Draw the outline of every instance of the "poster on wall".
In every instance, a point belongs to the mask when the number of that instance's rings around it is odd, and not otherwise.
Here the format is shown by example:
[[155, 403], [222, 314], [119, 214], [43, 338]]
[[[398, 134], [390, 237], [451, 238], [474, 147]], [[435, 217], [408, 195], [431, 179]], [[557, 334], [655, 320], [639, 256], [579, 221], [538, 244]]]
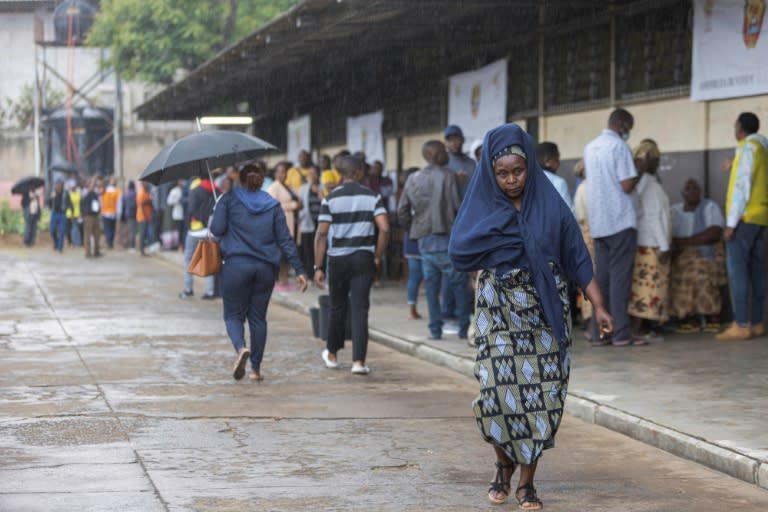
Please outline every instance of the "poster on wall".
[[386, 170], [386, 165], [384, 151], [384, 140], [382, 131], [383, 119], [383, 110], [358, 116], [347, 118], [347, 147], [351, 152], [362, 151], [365, 153], [367, 161], [371, 163], [376, 160], [382, 161]]
[[311, 129], [310, 116], [307, 115], [288, 121], [287, 144], [287, 158], [294, 162], [298, 162], [298, 156], [301, 150], [311, 151]]
[[768, 93], [768, 27], [765, 23], [767, 0], [694, 0], [694, 15], [691, 99], [697, 101], [739, 97]]
[[507, 59], [502, 59], [477, 70], [454, 75], [450, 77], [448, 109], [448, 123], [458, 125], [463, 131], [465, 138], [465, 151], [475, 139], [482, 139], [487, 131], [506, 122], [507, 90]]

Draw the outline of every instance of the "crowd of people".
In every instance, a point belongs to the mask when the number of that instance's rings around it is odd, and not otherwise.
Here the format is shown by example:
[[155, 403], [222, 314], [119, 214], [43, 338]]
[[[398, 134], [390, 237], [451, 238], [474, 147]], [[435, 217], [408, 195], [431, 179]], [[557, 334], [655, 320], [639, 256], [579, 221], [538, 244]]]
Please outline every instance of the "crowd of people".
[[[727, 218], [715, 202], [703, 196], [701, 183], [689, 178], [680, 193], [682, 201], [670, 201], [658, 175], [661, 153], [655, 140], [644, 139], [632, 149], [627, 141], [635, 121], [629, 112], [619, 108], [610, 115], [607, 128], [585, 147], [583, 158], [573, 168], [577, 186], [571, 191], [565, 179], [557, 174], [561, 166], [558, 145], [545, 140], [535, 147], [536, 162], [576, 219], [593, 260], [597, 277], [617, 327], [611, 337], [601, 334], [593, 321], [584, 336], [595, 345], [634, 346], [663, 341], [663, 332], [673, 330], [678, 333], [712, 332], [718, 340], [741, 340], [765, 334], [762, 316], [765, 292], [764, 254], [765, 198], [766, 139], [758, 134], [759, 120], [751, 112], [740, 115], [734, 128], [738, 146], [735, 160], [726, 166], [731, 172], [726, 204]], [[471, 300], [476, 277], [459, 271], [447, 261], [448, 236], [475, 165], [470, 157], [460, 153], [464, 141], [460, 127], [450, 126], [444, 130], [445, 141], [431, 141], [424, 145], [425, 168], [408, 170], [399, 203], [397, 221], [406, 230], [403, 246], [409, 275], [407, 297], [409, 318], [421, 318], [416, 307], [419, 280], [425, 281], [430, 337], [441, 339], [444, 325], [466, 339]], [[570, 299], [585, 328], [590, 324], [593, 307], [573, 285]], [[735, 322], [722, 331], [723, 311], [729, 303]], [[474, 144], [473, 152], [483, 149], [481, 144]], [[745, 237], [733, 240], [734, 234]]]
[[[765, 292], [763, 229], [765, 223], [764, 175], [766, 139], [759, 134], [759, 119], [751, 112], [740, 115], [735, 126], [738, 147], [732, 164], [725, 215], [716, 202], [703, 197], [702, 184], [690, 178], [681, 191], [681, 201], [670, 201], [661, 185], [658, 172], [661, 155], [657, 142], [647, 138], [631, 149], [627, 141], [635, 120], [627, 110], [617, 109], [609, 118], [607, 128], [584, 148], [584, 158], [574, 166], [575, 190], [560, 175], [560, 150], [555, 142], [543, 141], [534, 148], [537, 164], [576, 219], [593, 260], [596, 274], [617, 327], [611, 339], [602, 336], [594, 322], [585, 335], [594, 345], [640, 345], [663, 340], [662, 332], [672, 326], [678, 333], [713, 332], [720, 339], [744, 339], [763, 334], [762, 308]], [[408, 318], [421, 319], [417, 306], [420, 284], [424, 283], [428, 314], [428, 335], [435, 340], [450, 332], [468, 340], [474, 329], [470, 322], [476, 276], [457, 270], [448, 259], [449, 234], [479, 161], [483, 141], [474, 142], [470, 156], [463, 152], [465, 141], [461, 128], [452, 124], [443, 131], [443, 141], [430, 141], [423, 146], [424, 167], [407, 169], [398, 175], [397, 187], [379, 160], [368, 163], [364, 154], [342, 151], [333, 156], [321, 155], [316, 165], [308, 151], [301, 151], [296, 162], [280, 161], [270, 170], [264, 161], [253, 162], [264, 178], [261, 188], [278, 202], [285, 216], [289, 233], [296, 244], [304, 270], [315, 267], [315, 238], [320, 225], [322, 203], [345, 181], [340, 168], [342, 160], [351, 155], [362, 162], [359, 183], [380, 196], [391, 226], [398, 236], [390, 241], [400, 254], [383, 251], [382, 259], [402, 260], [407, 283]], [[117, 244], [145, 255], [150, 249], [183, 250], [185, 269], [200, 239], [209, 236], [208, 225], [214, 209], [216, 195], [241, 187], [237, 168], [214, 170], [214, 180], [196, 178], [157, 186], [129, 181], [120, 190], [116, 178], [100, 178], [57, 180], [46, 201], [51, 212], [50, 229], [54, 250], [63, 251], [65, 246], [84, 247], [86, 257], [100, 257]], [[22, 197], [26, 225], [24, 244], [33, 245], [42, 205], [35, 190]], [[572, 306], [586, 326], [592, 317], [592, 305], [572, 286]], [[201, 298], [214, 299], [221, 296], [219, 278], [208, 277]], [[282, 260], [276, 286], [277, 291], [289, 290], [290, 264]], [[194, 278], [186, 272], [180, 299], [194, 297]], [[722, 332], [723, 309], [734, 316], [734, 323]]]
[[[50, 209], [50, 233], [54, 250], [61, 252], [67, 247], [84, 249], [86, 257], [103, 257], [102, 246], [112, 250], [117, 245], [133, 250], [138, 245], [140, 253], [146, 256], [146, 249], [151, 246], [177, 249], [186, 232], [185, 215], [186, 196], [196, 183], [179, 182], [170, 186], [155, 187], [145, 182], [139, 183], [138, 190], [135, 181], [128, 181], [122, 191], [119, 187], [117, 179], [97, 175], [86, 178], [76, 177], [56, 180], [45, 203]], [[25, 225], [24, 243], [28, 246], [33, 246], [42, 207], [40, 194], [33, 189], [22, 197]]]
[[[535, 144], [532, 137], [514, 123], [491, 130], [465, 154], [463, 130], [455, 124], [444, 128], [444, 140], [428, 140], [421, 149], [425, 165], [399, 174], [396, 187], [379, 160], [368, 163], [364, 154], [345, 151], [313, 161], [307, 150], [300, 153], [297, 162], [280, 161], [270, 170], [263, 160], [215, 171], [210, 176], [157, 186], [129, 181], [121, 192], [115, 180], [57, 181], [48, 196], [54, 250], [84, 245], [86, 257], [101, 257], [101, 237], [109, 249], [119, 243], [146, 254], [149, 246], [183, 250], [185, 277], [180, 299], [194, 298], [194, 276], [186, 270], [200, 239], [215, 238], [221, 243], [221, 273], [206, 278], [203, 299], [222, 298], [225, 326], [236, 354], [232, 377], [241, 380], [250, 361], [249, 380], [262, 381], [261, 365], [267, 338], [267, 309], [273, 290], [306, 290], [310, 277], [318, 288], [328, 288], [330, 303], [327, 343], [320, 356], [327, 369], [339, 369], [338, 353], [345, 345], [347, 317], [351, 316], [352, 374], [366, 375], [371, 371], [367, 362], [369, 298], [393, 241], [402, 242], [402, 258], [407, 261], [408, 318], [420, 319], [417, 305], [421, 281], [425, 286], [428, 336], [438, 341], [451, 331], [477, 349], [475, 372], [481, 391], [473, 406], [482, 437], [494, 447], [497, 469], [487, 497], [500, 504], [513, 495], [525, 511], [543, 507], [533, 483], [539, 457], [554, 444], [567, 392], [573, 320], [580, 319], [593, 346], [637, 346], [660, 341], [667, 322], [673, 318], [678, 333], [713, 331], [717, 340], [734, 341], [764, 336], [765, 232], [768, 221], [768, 139], [759, 134], [759, 119], [752, 113], [742, 113], [735, 122], [736, 153], [727, 167], [730, 173], [724, 211], [704, 194], [701, 183], [689, 178], [680, 192], [682, 201], [671, 201], [661, 184], [659, 146], [652, 138], [628, 145], [635, 118], [624, 108], [611, 112], [605, 129], [584, 147], [583, 158], [574, 166], [575, 190], [558, 173], [561, 166], [558, 144], [548, 141]], [[34, 191], [21, 201], [28, 224], [24, 243], [34, 243], [34, 228], [41, 206]], [[723, 305], [730, 304], [734, 321], [723, 330]], [[518, 467], [521, 475], [514, 494], [510, 481]], [[244, 322], [249, 323], [250, 345], [245, 340]], [[296, 278], [296, 289], [289, 284], [291, 270]]]

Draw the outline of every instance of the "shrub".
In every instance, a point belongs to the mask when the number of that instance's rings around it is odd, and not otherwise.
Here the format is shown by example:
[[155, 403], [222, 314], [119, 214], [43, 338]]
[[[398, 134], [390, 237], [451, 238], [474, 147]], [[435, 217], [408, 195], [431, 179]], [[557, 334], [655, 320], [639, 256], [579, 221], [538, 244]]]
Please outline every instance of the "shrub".
[[24, 226], [23, 214], [21, 210], [14, 210], [10, 208], [10, 203], [6, 200], [2, 200], [0, 203], [0, 235], [11, 234], [23, 234]]

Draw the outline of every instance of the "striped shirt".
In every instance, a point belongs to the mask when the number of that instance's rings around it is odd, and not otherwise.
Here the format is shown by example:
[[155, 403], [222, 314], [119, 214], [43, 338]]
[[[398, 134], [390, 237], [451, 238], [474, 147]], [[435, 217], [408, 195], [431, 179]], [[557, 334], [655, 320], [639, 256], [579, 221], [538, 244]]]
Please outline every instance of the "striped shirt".
[[346, 182], [332, 191], [322, 202], [318, 222], [330, 223], [329, 234], [329, 247], [327, 253], [329, 257], [346, 256], [361, 251], [375, 252], [376, 239], [374, 217], [381, 215], [386, 215], [387, 211], [382, 197], [371, 190], [355, 182]]

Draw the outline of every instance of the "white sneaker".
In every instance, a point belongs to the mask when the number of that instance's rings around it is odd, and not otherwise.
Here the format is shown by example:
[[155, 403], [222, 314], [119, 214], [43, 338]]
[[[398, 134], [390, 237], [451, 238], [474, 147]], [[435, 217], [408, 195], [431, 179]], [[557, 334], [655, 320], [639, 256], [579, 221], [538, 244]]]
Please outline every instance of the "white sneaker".
[[362, 366], [353, 364], [351, 371], [352, 374], [366, 375], [370, 373], [370, 368], [366, 366]]
[[330, 354], [329, 350], [325, 348], [322, 352], [321, 356], [327, 368], [331, 369], [335, 369], [339, 367], [338, 362], [330, 360], [329, 356]]

